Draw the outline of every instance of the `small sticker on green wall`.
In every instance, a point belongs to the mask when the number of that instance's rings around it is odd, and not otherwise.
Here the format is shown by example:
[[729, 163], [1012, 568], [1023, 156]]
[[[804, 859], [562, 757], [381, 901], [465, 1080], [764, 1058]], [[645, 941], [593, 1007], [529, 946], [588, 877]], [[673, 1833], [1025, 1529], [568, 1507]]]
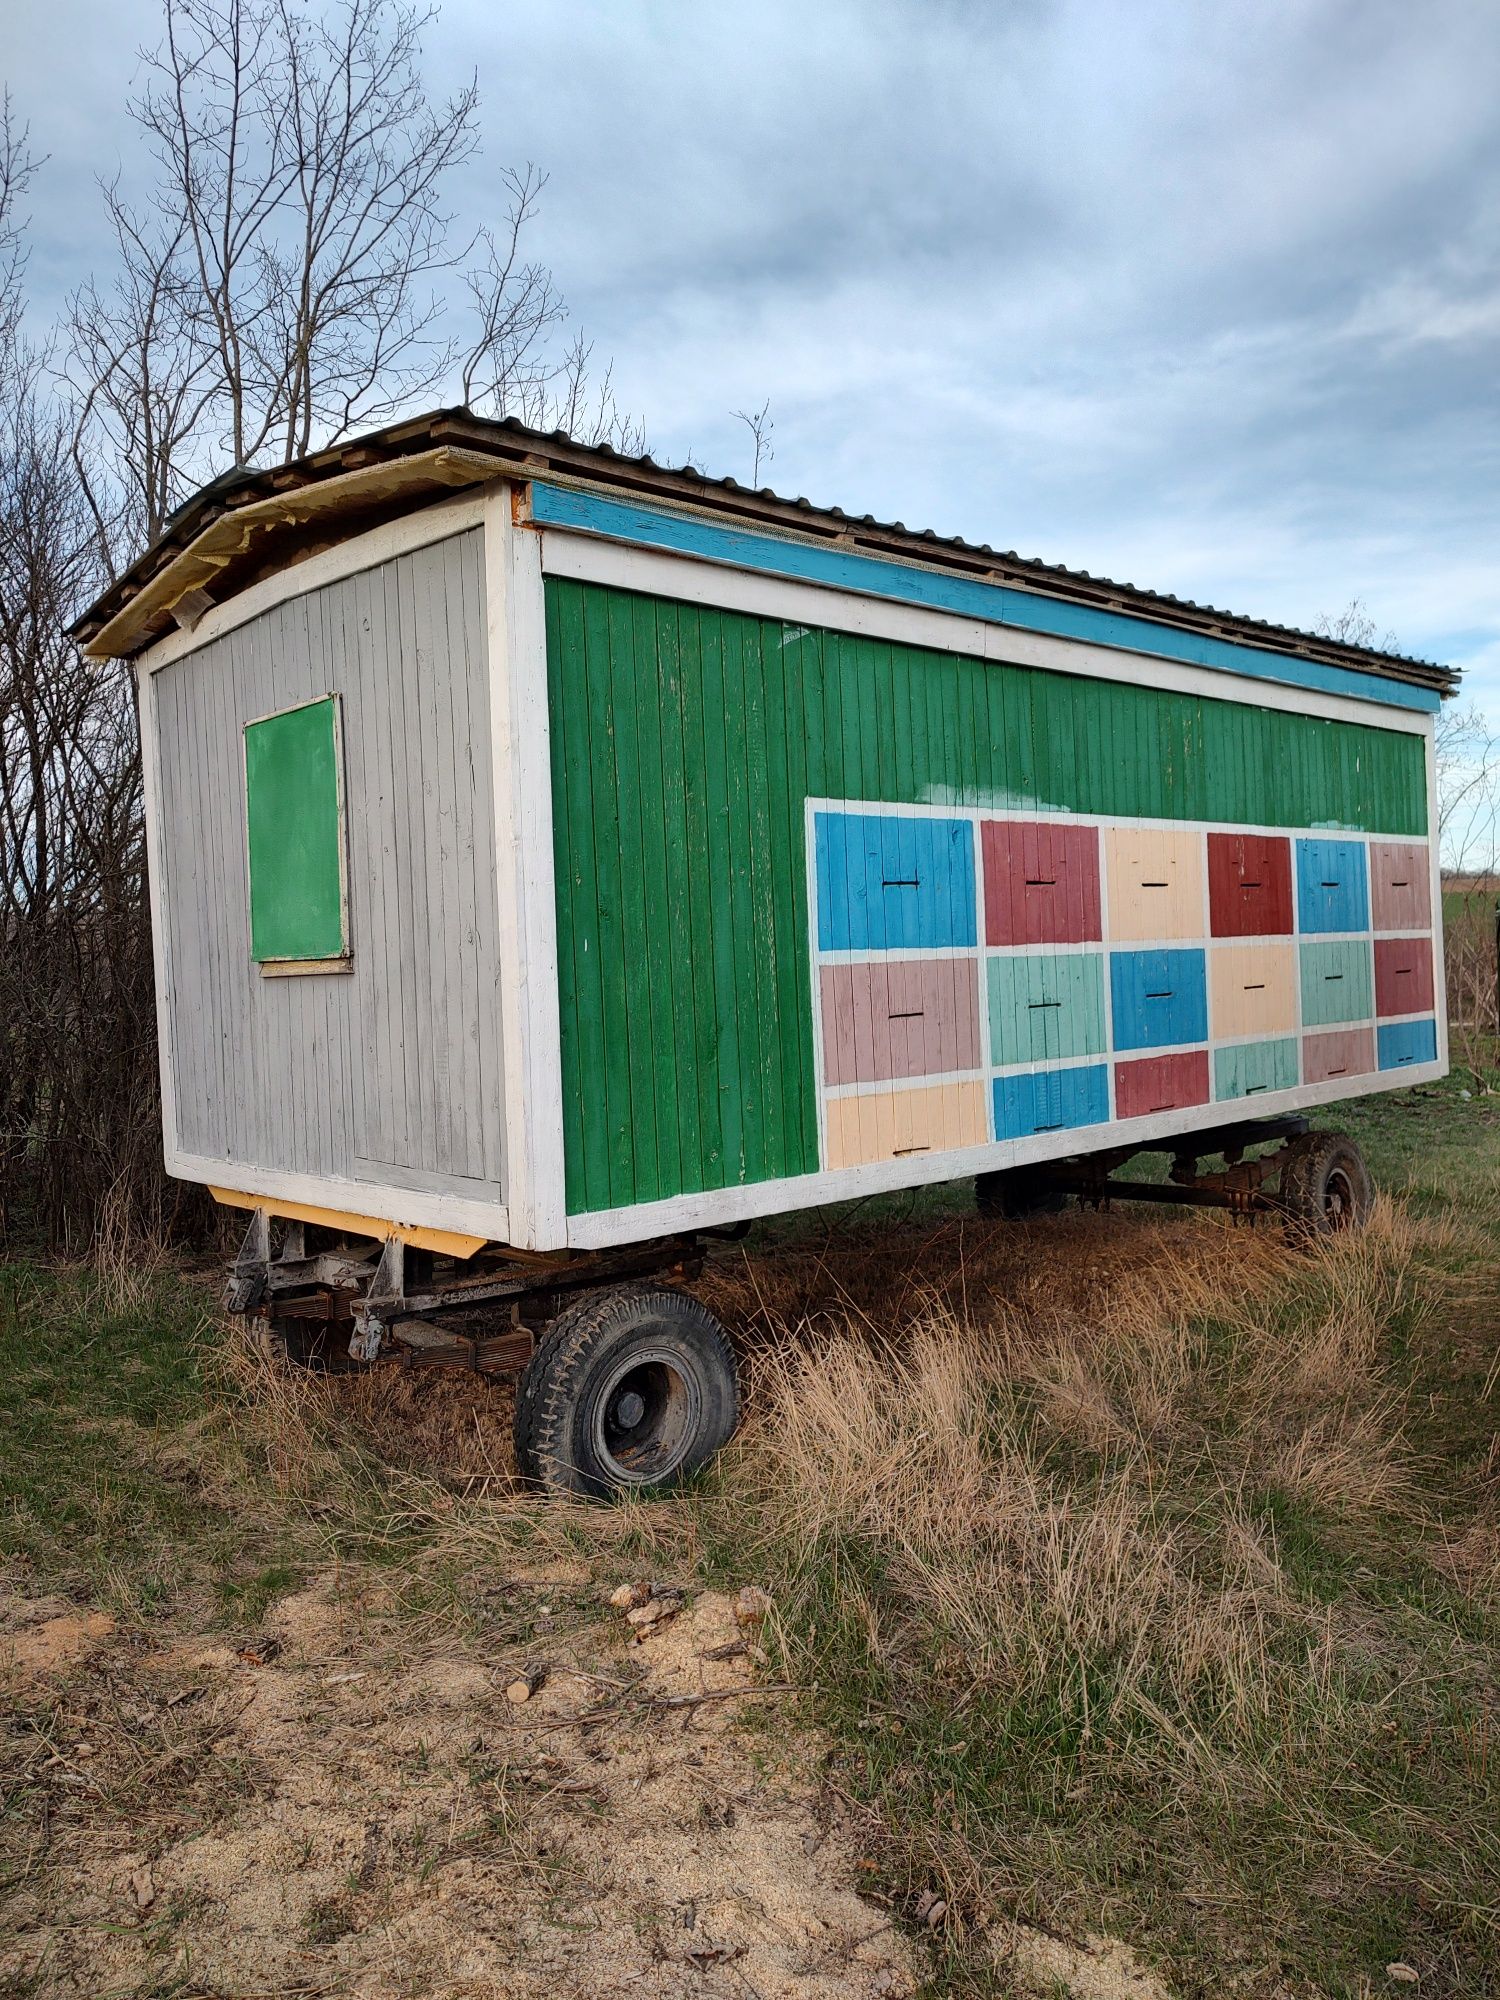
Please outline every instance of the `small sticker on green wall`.
[[340, 761], [338, 699], [332, 694], [247, 724], [244, 731], [252, 958], [261, 963], [289, 960], [324, 961], [343, 957], [348, 950], [344, 882], [343, 788]]

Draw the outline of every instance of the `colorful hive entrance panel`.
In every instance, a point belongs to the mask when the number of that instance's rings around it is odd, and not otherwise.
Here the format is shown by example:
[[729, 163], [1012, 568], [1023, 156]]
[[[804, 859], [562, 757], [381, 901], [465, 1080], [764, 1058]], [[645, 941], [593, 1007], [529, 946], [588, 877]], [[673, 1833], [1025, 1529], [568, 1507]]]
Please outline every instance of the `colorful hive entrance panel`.
[[1086, 1149], [1090, 1129], [1221, 1102], [1253, 1109], [1257, 1097], [1432, 1061], [1437, 1053], [1428, 851], [1424, 842], [1395, 843], [1297, 828], [1253, 831], [1108, 819], [1045, 818], [851, 801], [810, 801], [807, 822], [822, 1167], [830, 1171], [898, 1157], [1073, 1131]]

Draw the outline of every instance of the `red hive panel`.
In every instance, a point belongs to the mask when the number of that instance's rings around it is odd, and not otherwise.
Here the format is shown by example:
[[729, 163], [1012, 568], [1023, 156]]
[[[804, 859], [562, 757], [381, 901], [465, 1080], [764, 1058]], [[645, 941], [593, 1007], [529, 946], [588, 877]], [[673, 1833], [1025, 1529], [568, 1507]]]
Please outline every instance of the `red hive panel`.
[[1376, 939], [1374, 946], [1376, 1012], [1381, 1018], [1431, 1012], [1434, 1006], [1434, 967], [1431, 941], [1425, 938], [1403, 939]]
[[1209, 894], [1211, 931], [1214, 936], [1257, 936], [1286, 935], [1294, 931], [1290, 843], [1283, 837], [1235, 833], [1211, 833], [1208, 837]]
[[1115, 1068], [1116, 1117], [1123, 1119], [1209, 1102], [1209, 1064], [1207, 1051], [1193, 1051], [1118, 1063]]
[[987, 943], [996, 946], [1074, 943], [1101, 939], [1098, 830], [1067, 822], [985, 821], [981, 827]]

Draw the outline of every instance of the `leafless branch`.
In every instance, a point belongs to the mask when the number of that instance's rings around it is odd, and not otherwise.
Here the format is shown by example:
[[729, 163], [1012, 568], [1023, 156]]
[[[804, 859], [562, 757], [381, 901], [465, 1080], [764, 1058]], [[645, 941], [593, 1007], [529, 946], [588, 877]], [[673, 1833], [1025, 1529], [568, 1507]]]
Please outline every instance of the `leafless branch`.
[[774, 430], [774, 420], [769, 416], [770, 404], [768, 397], [757, 412], [748, 412], [741, 410], [732, 413], [750, 432], [753, 443], [752, 486], [759, 487], [763, 465], [768, 467], [775, 455], [771, 440]]

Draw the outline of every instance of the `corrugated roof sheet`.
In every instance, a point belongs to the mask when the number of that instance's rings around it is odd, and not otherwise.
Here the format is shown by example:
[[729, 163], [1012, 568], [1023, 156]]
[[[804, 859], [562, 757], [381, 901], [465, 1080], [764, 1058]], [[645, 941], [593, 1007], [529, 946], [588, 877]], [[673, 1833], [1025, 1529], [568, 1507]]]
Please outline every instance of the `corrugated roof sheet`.
[[[219, 476], [173, 514], [159, 538], [77, 621], [73, 633], [88, 643], [216, 520], [252, 503], [309, 487], [354, 469], [411, 457], [445, 444], [494, 461], [495, 474], [556, 475], [710, 511], [783, 532], [811, 534], [865, 550], [1128, 612], [1305, 657], [1349, 664], [1449, 693], [1459, 678], [1452, 668], [1382, 649], [1364, 647], [1018, 554], [864, 515], [743, 485], [731, 476], [713, 478], [692, 465], [667, 467], [650, 455], [623, 455], [608, 445], [581, 445], [562, 431], [538, 432], [513, 419], [486, 419], [452, 407], [410, 418], [272, 470], [245, 469]], [[247, 580], [228, 562], [220, 569], [215, 597], [230, 595]], [[138, 650], [172, 623], [164, 611], [128, 650]], [[413, 503], [409, 487], [390, 511]], [[273, 566], [258, 552], [255, 574]]]

